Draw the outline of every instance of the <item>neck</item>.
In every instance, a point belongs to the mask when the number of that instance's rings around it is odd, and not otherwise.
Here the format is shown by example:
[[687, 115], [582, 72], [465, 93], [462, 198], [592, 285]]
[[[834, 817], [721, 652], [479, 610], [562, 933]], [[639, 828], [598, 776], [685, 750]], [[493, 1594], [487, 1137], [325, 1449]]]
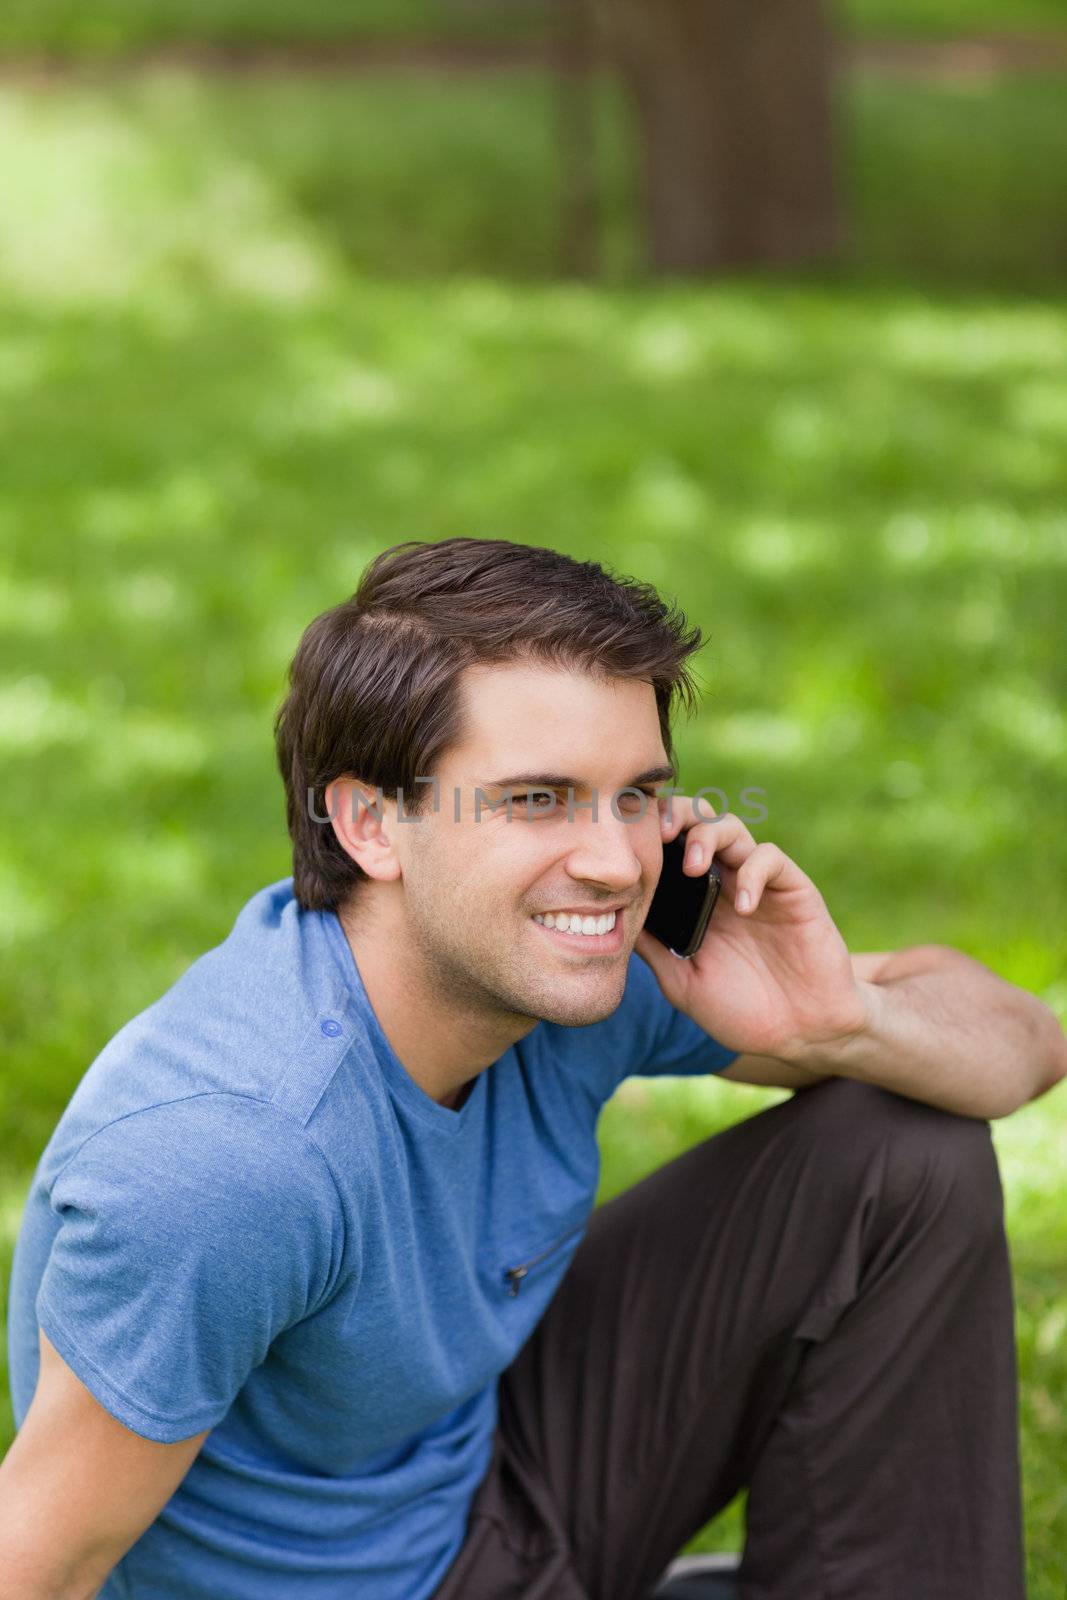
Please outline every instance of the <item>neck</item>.
[[443, 995], [400, 930], [386, 926], [380, 917], [364, 916], [362, 909], [358, 920], [338, 911], [338, 918], [357, 965], [366, 993], [388, 1043], [412, 1080], [434, 1101], [451, 1109], [460, 1109], [479, 1074], [499, 1059], [510, 1046], [535, 1028], [537, 1020], [504, 1013], [490, 1014]]

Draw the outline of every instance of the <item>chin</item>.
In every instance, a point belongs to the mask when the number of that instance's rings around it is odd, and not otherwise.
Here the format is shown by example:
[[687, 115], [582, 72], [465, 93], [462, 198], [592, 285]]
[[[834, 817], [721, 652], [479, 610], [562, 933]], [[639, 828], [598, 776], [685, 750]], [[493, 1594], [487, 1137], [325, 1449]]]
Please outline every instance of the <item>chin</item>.
[[618, 1009], [618, 1000], [609, 1005], [572, 1007], [568, 1010], [561, 1009], [553, 1013], [542, 1013], [541, 1020], [558, 1026], [575, 1027], [585, 1027], [604, 1021]]
[[605, 984], [597, 994], [569, 994], [559, 993], [543, 997], [537, 1012], [541, 1020], [563, 1026], [587, 1026], [604, 1020], [612, 1015], [622, 1001], [625, 985], [625, 974], [623, 980], [611, 985]]

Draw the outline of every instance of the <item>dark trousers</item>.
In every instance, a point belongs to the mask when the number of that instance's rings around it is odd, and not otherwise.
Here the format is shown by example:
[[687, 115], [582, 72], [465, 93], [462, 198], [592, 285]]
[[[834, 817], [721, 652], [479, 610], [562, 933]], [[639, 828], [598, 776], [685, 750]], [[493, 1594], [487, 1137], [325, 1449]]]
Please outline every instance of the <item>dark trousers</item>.
[[746, 1538], [739, 1580], [742, 1600], [1021, 1600], [1025, 1593], [1013, 1291], [999, 1171], [989, 1125], [848, 1079], [826, 1079], [704, 1141], [597, 1210], [552, 1303], [499, 1384], [500, 1418], [491, 1465], [473, 1503], [463, 1546], [433, 1600], [645, 1600], [666, 1566], [698, 1530], [748, 1486]]

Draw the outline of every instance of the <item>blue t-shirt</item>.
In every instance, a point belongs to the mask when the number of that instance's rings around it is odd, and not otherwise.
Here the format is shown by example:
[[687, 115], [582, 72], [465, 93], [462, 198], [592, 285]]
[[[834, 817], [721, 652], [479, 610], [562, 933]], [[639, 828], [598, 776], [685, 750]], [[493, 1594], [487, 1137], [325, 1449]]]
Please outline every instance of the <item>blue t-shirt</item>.
[[112, 1038], [81, 1080], [37, 1166], [19, 1234], [11, 1279], [9, 1346], [15, 1421], [23, 1422], [38, 1372], [37, 1323], [103, 1407], [140, 1436], [169, 1443], [211, 1429], [181, 1485], [111, 1574], [101, 1595], [117, 1600], [428, 1600], [460, 1549], [472, 1496], [488, 1468], [497, 1413], [496, 1382], [540, 1320], [584, 1233], [598, 1183], [597, 1113], [627, 1075], [715, 1073], [736, 1057], [669, 1004], [642, 958], [631, 956], [623, 1001], [609, 1019], [581, 1028], [541, 1022], [477, 1077], [458, 1111], [436, 1103], [410, 1077], [383, 1035], [336, 915], [300, 909], [289, 877], [254, 894], [225, 939]]

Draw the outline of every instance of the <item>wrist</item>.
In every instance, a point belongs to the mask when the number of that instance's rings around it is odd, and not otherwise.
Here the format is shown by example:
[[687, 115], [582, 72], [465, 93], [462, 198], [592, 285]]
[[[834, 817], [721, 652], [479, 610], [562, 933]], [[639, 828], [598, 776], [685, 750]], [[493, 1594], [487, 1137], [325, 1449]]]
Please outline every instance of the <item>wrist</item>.
[[840, 1013], [818, 1030], [817, 1034], [798, 1043], [781, 1057], [800, 1070], [820, 1074], [836, 1074], [844, 1071], [849, 1064], [861, 1059], [869, 1052], [871, 1040], [877, 1033], [877, 1021], [884, 997], [875, 982], [857, 980], [848, 1004], [842, 1006]]

